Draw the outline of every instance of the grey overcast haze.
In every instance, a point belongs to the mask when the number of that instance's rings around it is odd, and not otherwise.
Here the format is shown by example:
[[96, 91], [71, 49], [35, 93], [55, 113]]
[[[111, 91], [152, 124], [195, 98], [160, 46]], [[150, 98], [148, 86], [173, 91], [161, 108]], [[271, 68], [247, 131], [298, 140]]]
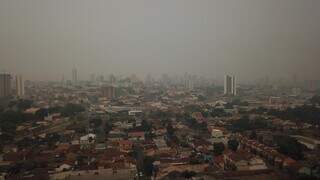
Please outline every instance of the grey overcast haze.
[[76, 66], [80, 79], [87, 80], [92, 73], [107, 75], [111, 73], [116, 74], [136, 74], [142, 78], [148, 73], [159, 75], [163, 73], [172, 74], [182, 74], [187, 72], [214, 78], [220, 78], [227, 73], [237, 75], [241, 81], [248, 81], [267, 76], [276, 78], [281, 77], [291, 77], [293, 73], [298, 75], [300, 79], [318, 79], [320, 75], [320, 0], [89, 0], [0, 0], [0, 71], [23, 74], [28, 80], [60, 80], [63, 74], [66, 79], [71, 79], [71, 69]]

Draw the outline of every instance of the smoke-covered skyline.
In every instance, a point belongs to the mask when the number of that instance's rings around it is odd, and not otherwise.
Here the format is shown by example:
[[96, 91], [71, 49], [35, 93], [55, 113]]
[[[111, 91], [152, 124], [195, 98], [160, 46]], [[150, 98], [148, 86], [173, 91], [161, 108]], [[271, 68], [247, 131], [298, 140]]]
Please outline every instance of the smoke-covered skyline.
[[89, 79], [91, 73], [106, 75], [111, 73], [144, 76], [149, 73], [159, 75], [164, 73], [171, 74], [182, 74], [187, 72], [213, 78], [220, 78], [227, 74], [234, 74], [242, 80], [252, 80], [263, 77], [290, 77], [295, 73], [301, 79], [318, 79], [320, 62], [320, 1], [314, 0], [303, 1], [299, 0], [232, 0], [228, 1], [218, 0], [164, 0], [160, 1], [140, 0], [105, 0], [87, 1], [83, 0], [69, 1], [31, 0], [27, 1], [9, 0], [1, 0], [0, 7], [0, 70], [24, 75], [26, 79], [35, 80], [60, 80], [64, 74], [66, 79], [70, 79], [72, 68], [77, 67], [80, 79]]

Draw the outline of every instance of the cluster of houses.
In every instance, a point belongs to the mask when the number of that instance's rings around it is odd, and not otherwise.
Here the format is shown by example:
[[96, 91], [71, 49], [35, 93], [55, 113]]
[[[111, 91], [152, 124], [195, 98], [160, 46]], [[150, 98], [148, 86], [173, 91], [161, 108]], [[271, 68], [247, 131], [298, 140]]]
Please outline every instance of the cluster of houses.
[[[192, 171], [197, 173], [215, 176], [220, 173], [227, 176], [234, 176], [233, 172], [243, 172], [257, 174], [261, 173], [266, 174], [272, 172], [274, 168], [287, 172], [296, 171], [308, 171], [307, 167], [303, 166], [297, 161], [280, 153], [276, 150], [268, 133], [262, 132], [263, 139], [259, 142], [251, 139], [241, 134], [233, 134], [228, 128], [231, 123], [239, 119], [241, 110], [248, 111], [262, 106], [279, 109], [301, 103], [290, 99], [286, 101], [276, 97], [268, 98], [258, 98], [248, 94], [248, 106], [235, 105], [226, 109], [233, 98], [216, 96], [212, 102], [203, 102], [197, 97], [204, 92], [188, 91], [175, 88], [165, 90], [154, 87], [145, 92], [139, 89], [137, 94], [117, 97], [117, 99], [111, 99], [100, 97], [97, 88], [86, 87], [82, 88], [54, 88], [45, 85], [41, 90], [33, 86], [35, 94], [30, 96], [35, 102], [35, 107], [25, 110], [26, 114], [34, 114], [41, 108], [63, 106], [68, 102], [87, 105], [88, 109], [86, 113], [93, 114], [103, 121], [98, 127], [91, 127], [90, 115], [77, 123], [70, 117], [64, 117], [59, 113], [51, 113], [42, 120], [20, 124], [17, 128], [17, 143], [4, 146], [0, 156], [0, 172], [7, 172], [2, 177], [19, 174], [19, 178], [41, 178], [64, 179], [74, 176], [100, 175], [107, 176], [127, 175], [127, 180], [143, 176], [144, 157], [152, 157], [153, 176], [157, 179], [167, 176], [172, 172], [179, 172]], [[289, 131], [293, 130], [310, 128], [311, 124], [300, 124], [275, 118], [271, 119], [265, 115], [260, 115], [267, 118], [276, 129]], [[208, 111], [208, 107], [226, 112], [227, 116], [206, 117], [204, 113], [193, 109], [189, 112], [185, 111], [187, 105], [194, 105]], [[319, 149], [319, 141], [301, 136], [293, 136], [300, 142], [312, 150]], [[228, 141], [235, 136], [240, 145], [236, 151], [230, 150], [228, 146]], [[215, 154], [215, 144], [223, 144], [224, 148], [220, 155]], [[105, 123], [110, 124], [110, 130], [105, 129]], [[18, 168], [17, 163], [23, 163]], [[192, 118], [192, 122], [187, 121]]]

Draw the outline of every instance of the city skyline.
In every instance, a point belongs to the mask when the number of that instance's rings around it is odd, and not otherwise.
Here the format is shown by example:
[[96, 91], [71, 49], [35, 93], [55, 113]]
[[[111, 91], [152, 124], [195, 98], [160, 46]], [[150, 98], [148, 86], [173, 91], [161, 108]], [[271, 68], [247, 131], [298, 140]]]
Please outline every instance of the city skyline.
[[320, 178], [320, 0], [105, 0], [77, 0], [73, 1], [59, 0], [0, 0], [0, 180], [23, 179], [46, 180], [54, 179], [87, 180], [97, 179], [120, 180], [190, 180], [270, 179], [274, 180], [287, 179], [300, 180]]

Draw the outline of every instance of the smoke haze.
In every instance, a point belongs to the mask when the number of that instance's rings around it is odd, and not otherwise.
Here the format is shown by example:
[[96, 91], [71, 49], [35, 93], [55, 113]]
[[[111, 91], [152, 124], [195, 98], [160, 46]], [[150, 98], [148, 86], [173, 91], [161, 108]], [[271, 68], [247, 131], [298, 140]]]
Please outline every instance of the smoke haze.
[[145, 76], [148, 72], [158, 76], [163, 73], [174, 74], [181, 74], [188, 72], [210, 77], [219, 78], [227, 73], [236, 75], [243, 80], [252, 80], [263, 76], [276, 77], [286, 77], [296, 74], [302, 79], [314, 79], [320, 76], [320, 0], [314, 0], [218, 0], [96, 0], [92, 1], [80, 0], [30, 0], [26, 1], [14, 0], [0, 0], [0, 69], [8, 72], [24, 74], [26, 79], [37, 80], [60, 80], [63, 74], [66, 78], [71, 79], [71, 69], [75, 66], [78, 70], [80, 79], [88, 79], [91, 73], [107, 75], [111, 73], [118, 74], [130, 74], [134, 73], [140, 76]]

